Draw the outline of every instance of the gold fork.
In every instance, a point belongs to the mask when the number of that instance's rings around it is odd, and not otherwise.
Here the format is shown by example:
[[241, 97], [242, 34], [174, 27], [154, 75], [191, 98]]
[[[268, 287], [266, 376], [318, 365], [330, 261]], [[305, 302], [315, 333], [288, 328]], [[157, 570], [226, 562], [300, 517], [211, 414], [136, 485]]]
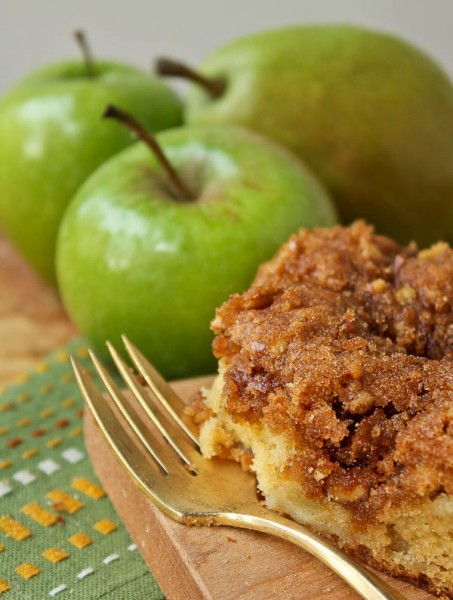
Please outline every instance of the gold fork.
[[258, 498], [255, 478], [233, 461], [203, 458], [200, 452], [195, 428], [183, 415], [184, 403], [144, 356], [127, 338], [123, 337], [126, 349], [142, 380], [134, 374], [110, 343], [106, 344], [120, 375], [131, 394], [124, 394], [94, 353], [90, 351], [92, 362], [108, 393], [102, 393], [87, 372], [72, 358], [72, 363], [79, 387], [88, 407], [115, 456], [128, 474], [149, 498], [170, 518], [187, 525], [225, 525], [255, 530], [280, 537], [299, 546], [323, 562], [341, 577], [364, 598], [370, 600], [405, 600], [402, 595], [356, 561], [328, 542], [301, 525], [265, 508]]

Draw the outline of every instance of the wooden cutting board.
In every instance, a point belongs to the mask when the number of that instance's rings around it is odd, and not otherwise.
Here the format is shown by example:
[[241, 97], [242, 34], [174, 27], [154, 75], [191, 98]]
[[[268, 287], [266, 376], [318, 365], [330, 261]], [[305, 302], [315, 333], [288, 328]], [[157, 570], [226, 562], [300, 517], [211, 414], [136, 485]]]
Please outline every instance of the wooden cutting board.
[[[354, 600], [360, 597], [326, 567], [299, 548], [282, 540], [255, 532], [226, 527], [190, 527], [174, 522], [159, 511], [128, 477], [110, 451], [99, 430], [90, 416], [85, 414], [85, 436], [87, 447], [96, 471], [106, 491], [166, 596], [170, 600]], [[408, 583], [382, 576], [410, 600], [428, 600], [434, 597]], [[206, 378], [173, 383], [177, 392], [185, 399], [206, 382]]]
[[76, 330], [68, 318], [55, 291], [37, 278], [12, 248], [0, 230], [0, 389], [16, 377], [31, 368], [49, 353], [67, 342], [76, 334]]
[[[265, 600], [269, 599], [300, 600], [352, 600], [358, 597], [335, 575], [300, 549], [281, 540], [253, 532], [229, 528], [198, 528], [184, 526], [173, 522], [160, 513], [126, 476], [106, 446], [101, 435], [88, 417], [85, 429], [87, 446], [98, 474], [114, 505], [169, 600]], [[0, 231], [0, 388], [34, 366], [45, 356], [70, 340], [77, 332], [67, 317], [55, 291], [41, 282], [15, 253]], [[392, 582], [409, 600], [428, 600], [431, 596], [403, 582]], [[201, 382], [195, 380], [174, 385], [179, 393], [186, 399]]]

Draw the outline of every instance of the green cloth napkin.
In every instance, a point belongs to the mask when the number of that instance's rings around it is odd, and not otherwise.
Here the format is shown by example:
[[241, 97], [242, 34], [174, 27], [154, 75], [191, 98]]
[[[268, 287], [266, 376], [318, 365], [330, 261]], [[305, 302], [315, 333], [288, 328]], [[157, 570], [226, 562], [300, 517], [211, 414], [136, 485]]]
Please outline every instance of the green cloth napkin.
[[82, 411], [83, 403], [68, 360], [71, 353], [90, 371], [86, 348], [81, 340], [75, 340], [40, 364], [35, 369], [7, 388], [0, 397], [0, 600], [38, 600], [48, 598], [66, 599], [161, 600], [163, 595], [96, 477], [84, 445]]

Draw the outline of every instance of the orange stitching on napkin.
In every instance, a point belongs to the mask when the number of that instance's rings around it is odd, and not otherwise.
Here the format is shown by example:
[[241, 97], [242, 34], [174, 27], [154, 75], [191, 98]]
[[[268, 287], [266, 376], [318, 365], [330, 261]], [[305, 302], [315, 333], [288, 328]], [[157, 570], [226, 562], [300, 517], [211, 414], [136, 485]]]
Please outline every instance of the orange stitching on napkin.
[[31, 436], [37, 438], [35, 437], [40, 437], [46, 434], [47, 432], [47, 430], [43, 428], [39, 428], [31, 432]]
[[0, 461], [0, 470], [8, 468], [13, 464], [11, 460], [2, 460], [4, 461]]
[[70, 383], [74, 380], [74, 376], [73, 373], [69, 372], [67, 373], [65, 373], [61, 378], [61, 383]]
[[59, 548], [55, 547], [45, 550], [42, 554], [42, 556], [48, 560], [53, 563], [56, 563], [69, 557], [69, 554], [63, 550]]
[[40, 388], [40, 392], [43, 393], [47, 393], [51, 392], [54, 388], [54, 387], [52, 384], [48, 383], [47, 384], [43, 384]]
[[92, 540], [90, 537], [83, 533], [76, 533], [69, 538], [69, 542], [78, 548], [82, 549], [83, 548], [91, 544], [92, 544]]
[[106, 519], [103, 519], [94, 524], [93, 528], [101, 533], [105, 535], [107, 535], [117, 529], [117, 525]]
[[36, 365], [34, 370], [39, 373], [43, 373], [49, 370], [50, 367], [48, 363], [44, 362], [43, 362]]
[[73, 405], [74, 407], [75, 402], [74, 398], [70, 397], [68, 398], [67, 398], [62, 402], [62, 406], [65, 408], [71, 408]]
[[25, 579], [29, 579], [34, 576], [40, 573], [40, 569], [36, 566], [30, 563], [26, 562], [18, 566], [15, 570], [18, 575]]
[[105, 493], [103, 489], [97, 485], [85, 479], [81, 478], [76, 478], [78, 479], [73, 479], [71, 486], [75, 489], [94, 499], [99, 499], [105, 496]]
[[24, 427], [28, 426], [31, 422], [31, 419], [29, 418], [23, 417], [25, 418], [20, 418], [16, 423], [17, 426], [20, 427]]
[[38, 450], [35, 448], [30, 448], [22, 453], [22, 457], [23, 459], [27, 459], [37, 455], [38, 454]]
[[4, 545], [0, 543], [0, 552], [3, 552], [5, 550], [5, 546]]
[[59, 352], [56, 356], [57, 361], [62, 362], [68, 362], [69, 358], [69, 353], [67, 352]]
[[17, 401], [22, 404], [28, 402], [30, 399], [30, 394], [26, 392], [21, 392], [17, 398]]
[[74, 437], [80, 436], [83, 432], [83, 429], [80, 425], [69, 432], [69, 436]]
[[8, 515], [7, 515], [0, 518], [0, 529], [5, 533], [14, 539], [20, 541], [32, 535], [31, 531]]
[[60, 437], [56, 437], [49, 440], [48, 441], [46, 445], [50, 448], [53, 448], [61, 444], [62, 442], [61, 438]]
[[2, 436], [8, 433], [8, 428], [2, 426], [1, 428], [0, 426], [0, 436]]
[[39, 415], [42, 418], [47, 418], [53, 415], [54, 413], [54, 409], [50, 408], [46, 408], [42, 410]]
[[23, 440], [21, 438], [15, 437], [17, 438], [11, 438], [6, 444], [8, 449], [12, 449], [16, 447], [21, 444], [22, 444]]
[[54, 425], [55, 427], [60, 429], [68, 426], [70, 422], [68, 419], [64, 418], [57, 420]]
[[51, 513], [36, 503], [32, 502], [25, 505], [21, 508], [21, 512], [22, 512], [35, 521], [44, 526], [47, 527], [56, 523], [58, 519], [57, 515]]
[[0, 579], [0, 594], [1, 594], [9, 590], [13, 586], [6, 581], [2, 579]]
[[0, 404], [0, 413], [7, 412], [5, 411], [11, 410], [14, 408], [14, 404], [11, 402], [5, 402]]
[[50, 490], [47, 495], [53, 503], [53, 508], [56, 510], [64, 510], [71, 514], [82, 508], [84, 505], [83, 503], [61, 490]]

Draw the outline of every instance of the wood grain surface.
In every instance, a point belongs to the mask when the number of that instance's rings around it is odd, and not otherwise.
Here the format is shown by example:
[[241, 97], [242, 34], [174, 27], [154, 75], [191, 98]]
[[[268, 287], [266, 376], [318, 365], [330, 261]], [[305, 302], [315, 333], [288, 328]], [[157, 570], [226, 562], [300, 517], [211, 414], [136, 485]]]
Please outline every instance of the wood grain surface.
[[[170, 600], [354, 600], [360, 597], [326, 567], [299, 548], [283, 540], [255, 532], [226, 527], [189, 527], [172, 521], [159, 511], [128, 477], [110, 451], [100, 432], [88, 414], [85, 414], [85, 436], [87, 447], [97, 473], [110, 498], [166, 596]], [[428, 600], [434, 597], [408, 583], [382, 576], [410, 600]], [[173, 384], [177, 392], [186, 400], [204, 381], [192, 380]]]
[[0, 389], [16, 377], [31, 368], [45, 356], [68, 341], [77, 333], [66, 314], [55, 290], [42, 282], [28, 267], [5, 238], [0, 229]]

